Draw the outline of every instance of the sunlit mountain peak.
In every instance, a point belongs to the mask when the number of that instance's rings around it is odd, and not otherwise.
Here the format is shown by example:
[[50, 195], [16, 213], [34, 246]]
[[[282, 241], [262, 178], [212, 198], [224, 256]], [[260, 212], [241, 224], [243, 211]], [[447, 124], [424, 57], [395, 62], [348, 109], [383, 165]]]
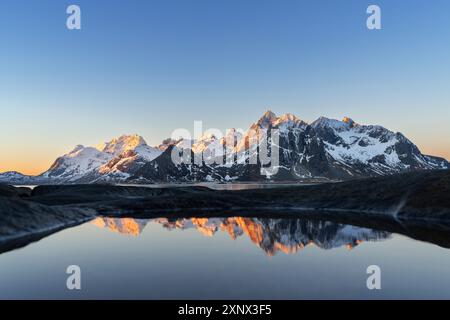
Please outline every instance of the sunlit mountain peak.
[[146, 141], [140, 135], [134, 134], [132, 135], [123, 135], [117, 138], [115, 138], [110, 141], [100, 145], [98, 148], [100, 151], [111, 154], [117, 156], [127, 151], [134, 150], [138, 147], [143, 145], [147, 145]]

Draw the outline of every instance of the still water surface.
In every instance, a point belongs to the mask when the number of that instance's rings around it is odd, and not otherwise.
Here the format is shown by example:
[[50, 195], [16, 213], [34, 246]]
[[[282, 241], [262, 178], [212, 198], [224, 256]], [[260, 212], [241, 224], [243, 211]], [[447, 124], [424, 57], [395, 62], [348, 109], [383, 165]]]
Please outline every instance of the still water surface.
[[[301, 299], [322, 298], [329, 299], [450, 298], [450, 250], [387, 232], [316, 220], [232, 217], [228, 218], [152, 219], [148, 220], [100, 218], [80, 226], [64, 230], [23, 248], [0, 254], [0, 298], [47, 298], [70, 299], [88, 298], [155, 299]], [[79, 265], [82, 271], [82, 288], [79, 292], [66, 290], [66, 268], [70, 265]], [[366, 288], [366, 267], [376, 264], [382, 268], [382, 290], [371, 291]]]

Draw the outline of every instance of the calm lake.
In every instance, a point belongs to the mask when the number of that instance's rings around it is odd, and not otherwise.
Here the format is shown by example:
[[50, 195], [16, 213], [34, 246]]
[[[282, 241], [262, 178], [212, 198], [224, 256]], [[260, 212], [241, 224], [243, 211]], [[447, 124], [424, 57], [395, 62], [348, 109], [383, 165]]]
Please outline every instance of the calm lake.
[[[437, 245], [417, 241], [404, 236], [381, 231], [317, 220], [286, 218], [191, 218], [163, 219], [99, 218], [82, 225], [61, 231], [20, 249], [0, 254], [0, 299], [18, 298], [97, 299], [294, 299], [360, 299], [403, 298], [408, 299], [427, 298], [450, 299], [450, 251]], [[77, 264], [81, 269], [81, 290], [70, 291], [66, 287], [66, 267]], [[367, 277], [366, 268], [371, 265], [378, 265], [381, 269], [381, 290], [368, 290], [366, 284]]]

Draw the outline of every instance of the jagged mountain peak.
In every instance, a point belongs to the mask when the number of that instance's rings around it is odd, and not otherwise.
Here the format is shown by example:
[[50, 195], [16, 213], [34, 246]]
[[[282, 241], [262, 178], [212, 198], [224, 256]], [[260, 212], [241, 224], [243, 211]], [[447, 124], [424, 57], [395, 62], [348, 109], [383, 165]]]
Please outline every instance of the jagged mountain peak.
[[266, 128], [270, 126], [277, 118], [276, 114], [270, 110], [267, 110], [255, 124], [260, 127], [262, 128]]
[[346, 117], [343, 118], [342, 122], [349, 124], [351, 126], [352, 126], [356, 125], [355, 121], [351, 118], [346, 116]]
[[311, 124], [312, 127], [317, 129], [318, 128], [329, 128], [334, 129], [339, 131], [343, 130], [347, 130], [353, 127], [354, 127], [355, 123], [351, 118], [345, 117], [343, 121], [338, 120], [325, 117], [321, 116], [323, 117], [320, 117]]
[[55, 181], [70, 182], [84, 182], [103, 181], [102, 178], [109, 179], [111, 174], [116, 179], [126, 179], [129, 175], [127, 172], [144, 163], [152, 160], [162, 153], [159, 149], [148, 146], [143, 138], [136, 134], [131, 135], [123, 135], [101, 145], [96, 148], [92, 147], [85, 147], [81, 145], [76, 146], [72, 151], [58, 158], [53, 164], [41, 177], [55, 179]]
[[253, 130], [260, 128], [266, 129], [270, 127], [289, 127], [303, 125], [307, 125], [307, 123], [303, 121], [292, 113], [285, 113], [278, 117], [274, 112], [269, 110], [264, 113], [262, 117], [249, 128]]
[[145, 163], [151, 161], [160, 155], [163, 152], [159, 148], [148, 146], [145, 140], [139, 135], [136, 134], [132, 135], [123, 135], [108, 142], [101, 151], [106, 154], [110, 154], [114, 157], [110, 161], [100, 166], [97, 171], [100, 174], [99, 181], [107, 180], [111, 178], [120, 180], [128, 178], [129, 174]]
[[231, 145], [237, 142], [237, 143], [241, 140], [245, 133], [243, 130], [239, 130], [235, 128], [231, 128], [233, 129], [228, 129], [224, 137], [221, 140], [223, 145], [224, 141], [230, 145]]
[[111, 159], [112, 155], [103, 152], [91, 147], [84, 147], [79, 145], [69, 153], [62, 156], [57, 159], [48, 170], [41, 175], [42, 177], [47, 178], [60, 179], [69, 182], [75, 181], [90, 172], [94, 170]]
[[117, 138], [113, 138], [112, 140], [101, 145], [98, 148], [100, 151], [111, 154], [117, 156], [127, 151], [134, 150], [140, 146], [147, 145], [147, 144], [143, 137], [137, 134], [133, 134], [131, 135], [123, 135]]
[[261, 118], [275, 118], [277, 117], [275, 113], [271, 110], [269, 109], [265, 111]]
[[281, 128], [282, 127], [305, 126], [308, 124], [296, 116], [290, 113], [286, 113], [275, 119], [272, 123], [273, 126]]
[[167, 138], [163, 140], [160, 145], [157, 146], [157, 147], [160, 151], [164, 151], [170, 146], [175, 145], [181, 141], [183, 139], [176, 140], [171, 138]]
[[70, 154], [75, 154], [79, 152], [85, 148], [84, 146], [80, 144], [80, 145], [75, 146], [73, 150], [68, 153]]
[[200, 135], [198, 139], [194, 140], [197, 142], [208, 141], [216, 140], [218, 138], [214, 132], [210, 131], [206, 131], [201, 135]]
[[[205, 135], [197, 141], [183, 139], [176, 141], [167, 139], [157, 148], [148, 146], [140, 135], [123, 135], [108, 142], [97, 148], [77, 146], [70, 152], [58, 158], [48, 171], [37, 177], [22, 177], [16, 174], [0, 174], [0, 180], [21, 183], [35, 181], [41, 183], [84, 183], [119, 182], [206, 181], [252, 181], [268, 179], [286, 180], [313, 179], [333, 179], [340, 180], [361, 177], [383, 175], [415, 170], [434, 169], [449, 169], [450, 165], [445, 159], [423, 155], [413, 143], [400, 133], [395, 133], [379, 125], [361, 125], [356, 123], [349, 117], [339, 120], [321, 117], [309, 125], [291, 113], [278, 116], [269, 110], [246, 131], [233, 129], [227, 131], [225, 138], [214, 135]], [[258, 142], [268, 137], [264, 129], [280, 129], [279, 142], [279, 170], [274, 177], [261, 176], [259, 164], [250, 164], [251, 157], [258, 154]], [[205, 164], [174, 164], [170, 158], [173, 144], [180, 150], [190, 149], [195, 156], [200, 155]], [[227, 164], [212, 163], [208, 160], [227, 159]], [[225, 157], [229, 149], [236, 152], [235, 157]]]
[[77, 145], [73, 150], [63, 156], [63, 157], [68, 158], [85, 157], [92, 156], [96, 156], [99, 154], [101, 154], [101, 151], [97, 150], [97, 148], [91, 147], [86, 147], [82, 145]]
[[293, 122], [301, 121], [298, 117], [293, 114], [290, 113], [286, 113], [277, 118], [278, 121], [295, 121]]

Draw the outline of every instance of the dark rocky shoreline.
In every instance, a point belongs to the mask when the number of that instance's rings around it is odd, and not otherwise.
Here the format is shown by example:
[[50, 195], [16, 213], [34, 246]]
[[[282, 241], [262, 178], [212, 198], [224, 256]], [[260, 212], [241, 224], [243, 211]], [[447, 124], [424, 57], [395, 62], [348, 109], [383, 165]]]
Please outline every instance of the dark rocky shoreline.
[[0, 186], [0, 253], [19, 246], [26, 241], [30, 242], [57, 231], [87, 221], [97, 216], [148, 218], [164, 216], [169, 217], [195, 216], [199, 217], [238, 216], [247, 215], [251, 216], [278, 217], [282, 216], [309, 217], [375, 228], [404, 234], [436, 243], [450, 248], [450, 169], [442, 171], [423, 171], [376, 178], [371, 178], [335, 183], [293, 186], [277, 188], [228, 191], [230, 190], [214, 190], [204, 187], [155, 188], [105, 185], [59, 185], [39, 186], [34, 189]]

